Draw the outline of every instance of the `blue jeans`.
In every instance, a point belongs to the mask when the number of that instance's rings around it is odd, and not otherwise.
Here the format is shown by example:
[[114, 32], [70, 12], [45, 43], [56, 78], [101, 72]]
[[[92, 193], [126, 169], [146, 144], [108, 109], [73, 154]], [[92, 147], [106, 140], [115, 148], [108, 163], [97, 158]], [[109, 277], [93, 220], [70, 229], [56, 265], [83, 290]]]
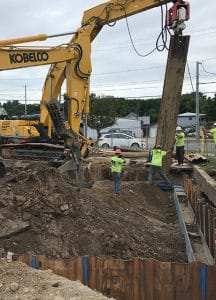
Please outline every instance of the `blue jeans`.
[[116, 194], [120, 194], [121, 190], [121, 173], [117, 173], [113, 172], [112, 174], [114, 181], [114, 190]]
[[171, 184], [168, 178], [164, 172], [162, 167], [158, 166], [152, 166], [154, 165], [150, 166], [148, 178], [148, 182], [151, 183], [152, 183], [152, 181], [154, 177], [155, 173], [158, 173], [164, 181], [168, 183], [169, 184]]

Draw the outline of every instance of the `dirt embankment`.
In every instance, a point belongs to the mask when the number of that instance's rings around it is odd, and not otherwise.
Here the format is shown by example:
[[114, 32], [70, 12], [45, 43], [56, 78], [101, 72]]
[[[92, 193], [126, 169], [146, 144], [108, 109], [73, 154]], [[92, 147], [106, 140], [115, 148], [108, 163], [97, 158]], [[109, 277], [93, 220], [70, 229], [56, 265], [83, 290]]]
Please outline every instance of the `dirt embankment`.
[[92, 290], [86, 286], [82, 285], [79, 281], [71, 281], [64, 278], [60, 276], [53, 274], [51, 270], [43, 271], [33, 269], [20, 262], [15, 262], [7, 263], [6, 261], [1, 259], [0, 262], [0, 299], [3, 300], [63, 300], [67, 299], [80, 300], [103, 300], [110, 299], [97, 292]]
[[209, 158], [207, 163], [204, 163], [201, 165], [203, 169], [204, 169], [207, 174], [216, 180], [216, 157], [211, 157]]
[[31, 164], [14, 164], [8, 168], [10, 172], [0, 180], [1, 195], [0, 200], [0, 227], [2, 233], [0, 237], [0, 247], [15, 253], [23, 253], [30, 251], [52, 257], [68, 258], [70, 256], [84, 255], [88, 254], [103, 257], [121, 258], [126, 259], [133, 257], [149, 257], [165, 261], [186, 261], [183, 238], [179, 231], [173, 203], [169, 197], [169, 193], [162, 191], [141, 181], [134, 182], [125, 180], [122, 184], [122, 196], [113, 195], [113, 184], [110, 180], [96, 181], [91, 189], [78, 189], [71, 185], [70, 179], [66, 176], [61, 176], [56, 169], [50, 168], [44, 164], [31, 162]]

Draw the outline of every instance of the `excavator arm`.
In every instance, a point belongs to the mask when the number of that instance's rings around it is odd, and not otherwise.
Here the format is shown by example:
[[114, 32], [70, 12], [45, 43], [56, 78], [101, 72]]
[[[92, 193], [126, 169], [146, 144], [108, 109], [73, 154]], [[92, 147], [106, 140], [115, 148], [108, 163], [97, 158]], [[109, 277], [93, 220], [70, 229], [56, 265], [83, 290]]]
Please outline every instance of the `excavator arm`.
[[[111, 0], [85, 11], [82, 19], [81, 26], [73, 37], [70, 42], [80, 47], [80, 57], [79, 62], [71, 61], [70, 65], [65, 62], [58, 63], [51, 67], [44, 85], [42, 98], [45, 102], [50, 100], [50, 94], [52, 95], [52, 99], [57, 99], [59, 95], [61, 86], [66, 76], [68, 76], [69, 80], [67, 80], [67, 91], [68, 99], [70, 99], [68, 112], [68, 121], [71, 127], [77, 132], [79, 132], [80, 122], [84, 115], [89, 113], [89, 97], [91, 66], [91, 43], [100, 31], [104, 25], [111, 23], [130, 16], [171, 2], [175, 2], [173, 8], [169, 10], [167, 25], [171, 27], [175, 21], [176, 28], [178, 28], [178, 11], [183, 7], [187, 9], [187, 16], [186, 21], [189, 17], [189, 10], [187, 2], [180, 0], [175, 1], [165, 0]], [[48, 112], [42, 104], [41, 109], [41, 122], [48, 127], [48, 132], [51, 132], [49, 116]]]
[[[165, 0], [112, 0], [97, 6], [84, 12], [80, 28], [76, 32], [66, 48], [62, 50], [68, 54], [68, 60], [59, 55], [52, 58], [49, 63], [52, 64], [44, 84], [41, 108], [41, 121], [48, 129], [48, 134], [51, 135], [51, 123], [50, 115], [59, 115], [54, 109], [50, 112], [51, 107], [56, 107], [55, 102], [59, 95], [63, 81], [66, 79], [66, 94], [65, 98], [67, 102], [68, 114], [66, 118], [68, 126], [79, 139], [82, 146], [81, 151], [84, 153], [88, 145], [87, 140], [79, 135], [80, 131], [80, 124], [83, 119], [89, 112], [89, 99], [91, 67], [91, 43], [100, 31], [104, 25], [108, 24], [127, 17], [159, 6], [171, 2], [175, 2], [174, 8], [170, 11], [168, 26], [172, 26], [175, 21], [175, 33], [181, 33], [181, 30], [178, 30], [178, 12], [184, 8], [187, 12], [187, 6], [184, 1], [180, 0], [173, 1]], [[29, 50], [31, 52], [16, 52], [21, 50], [12, 47], [5, 50], [5, 47], [0, 49], [0, 55], [3, 55], [5, 58], [2, 66], [0, 63], [0, 69], [4, 70], [12, 68], [46, 64], [48, 63], [48, 49], [47, 54], [43, 54], [42, 49], [40, 52]], [[44, 40], [47, 35], [38, 35], [40, 36], [19, 39], [0, 42], [0, 46], [10, 45], [14, 43], [25, 42], [36, 40]], [[181, 26], [187, 15], [181, 14]], [[62, 52], [57, 48], [51, 50]]]
[[63, 46], [54, 47], [46, 48], [38, 48], [17, 47], [11, 46], [0, 48], [0, 71], [21, 68], [37, 66], [45, 65], [50, 64], [50, 65], [59, 62], [65, 62], [74, 59], [78, 58], [78, 54], [76, 51], [71, 45], [67, 45], [67, 47]]
[[174, 1], [168, 0], [115, 0], [111, 1], [108, 1], [95, 7], [85, 11], [83, 15], [82, 22], [82, 28], [84, 28], [92, 23], [96, 24], [95, 25], [91, 33], [91, 42], [95, 38], [103, 26], [105, 25], [133, 15], [168, 3]]

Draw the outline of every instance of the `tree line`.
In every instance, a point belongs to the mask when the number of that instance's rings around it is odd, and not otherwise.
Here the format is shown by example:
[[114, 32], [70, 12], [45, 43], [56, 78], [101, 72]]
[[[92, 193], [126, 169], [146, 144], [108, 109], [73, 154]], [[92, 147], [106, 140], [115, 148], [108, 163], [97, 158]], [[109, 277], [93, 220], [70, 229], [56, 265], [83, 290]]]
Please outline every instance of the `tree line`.
[[[150, 99], [146, 100], [136, 99], [130, 100], [123, 98], [117, 98], [110, 96], [103, 97], [99, 97], [94, 94], [91, 94], [90, 109], [90, 114], [88, 118], [88, 125], [92, 128], [96, 129], [98, 133], [102, 129], [113, 125], [116, 119], [120, 117], [124, 117], [133, 112], [140, 116], [150, 116], [151, 124], [157, 123], [159, 115], [160, 105], [161, 99]], [[213, 98], [207, 97], [200, 92], [200, 113], [207, 115], [207, 121], [216, 121], [216, 93]], [[189, 94], [185, 94], [181, 96], [180, 108], [179, 113], [192, 112], [196, 111], [196, 93], [191, 93]]]
[[[88, 124], [91, 128], [95, 128], [99, 132], [100, 129], [112, 126], [117, 118], [124, 117], [133, 112], [140, 116], [150, 116], [151, 124], [157, 123], [159, 112], [161, 99], [147, 99], [149, 100], [133, 99], [118, 98], [111, 96], [106, 96], [102, 97], [95, 94], [90, 94], [90, 113], [88, 117]], [[207, 121], [216, 121], [216, 94], [212, 97], [208, 97], [200, 93], [200, 113], [207, 115]], [[196, 103], [195, 100], [195, 93], [188, 94], [181, 95], [180, 109], [179, 113], [191, 112], [195, 112]], [[16, 100], [13, 101], [9, 101], [0, 106], [4, 107], [9, 116], [18, 116], [24, 115], [25, 109], [25, 105]], [[40, 108], [39, 104], [27, 104], [27, 114], [40, 114]]]

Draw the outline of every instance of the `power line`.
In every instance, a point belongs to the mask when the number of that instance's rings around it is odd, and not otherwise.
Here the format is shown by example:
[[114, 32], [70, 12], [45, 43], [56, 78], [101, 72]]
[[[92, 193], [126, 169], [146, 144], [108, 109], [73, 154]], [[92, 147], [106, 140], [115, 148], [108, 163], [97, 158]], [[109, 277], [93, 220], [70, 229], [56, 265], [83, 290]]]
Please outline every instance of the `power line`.
[[188, 62], [186, 62], [188, 72], [191, 86], [192, 87], [192, 91], [195, 92], [193, 85], [193, 84], [190, 71]]
[[45, 80], [45, 77], [39, 77], [41, 78], [37, 77], [39, 78], [35, 77], [30, 77], [32, 78], [0, 78], [1, 82], [2, 80], [7, 81], [11, 81], [9, 80], [13, 81], [14, 79], [14, 81], [21, 80], [27, 80], [25, 81], [32, 80]]
[[[161, 89], [162, 87], [163, 81], [161, 80], [154, 80], [150, 81], [142, 82], [124, 83], [118, 84], [115, 83], [107, 85], [97, 86], [92, 86], [92, 90], [98, 90], [102, 92], [118, 90], [130, 90], [149, 89]], [[23, 95], [23, 91], [17, 91], [17, 89], [16, 88], [16, 92], [11, 90], [0, 90], [0, 95], [11, 95], [11, 96], [15, 95], [19, 97], [22, 97]], [[43, 92], [42, 91], [41, 89], [35, 89], [31, 91], [30, 90], [30, 94], [34, 94], [34, 91], [37, 91], [39, 93]], [[148, 86], [141, 86], [144, 85], [154, 83], [155, 83], [158, 82], [158, 85]], [[202, 84], [211, 84], [216, 83], [216, 82], [207, 82], [203, 83], [199, 83]], [[190, 85], [192, 84], [188, 82], [184, 82], [184, 86]]]
[[203, 62], [211, 60], [216, 60], [216, 57], [212, 57], [214, 58], [208, 58], [204, 60], [201, 61]]
[[209, 92], [201, 92], [199, 93], [208, 94], [216, 94], [216, 91], [213, 91]]
[[[130, 69], [119, 71], [114, 72], [98, 73], [92, 73], [91, 77], [96, 76], [100, 76], [116, 74], [123, 73], [134, 72], [138, 71], [153, 70], [157, 70], [163, 68], [165, 68], [164, 64], [163, 66], [154, 67], [144, 68], [134, 69]], [[32, 80], [44, 80], [44, 78], [40, 78], [34, 77], [30, 78], [26, 78], [22, 77], [24, 78], [0, 78], [1, 82], [2, 80], [7, 81], [20, 81], [27, 80], [25, 81]], [[215, 56], [215, 58], [211, 58], [203, 60], [203, 62], [209, 60], [215, 60], [216, 58]], [[215, 73], [207, 72], [205, 72], [211, 75], [213, 74], [216, 75]], [[201, 75], [204, 77], [208, 77], [210, 76], [205, 75]], [[193, 76], [191, 76], [191, 78], [196, 78]], [[190, 78], [189, 76], [188, 78]]]
[[[93, 91], [94, 90], [98, 90], [103, 89], [103, 91], [117, 90], [121, 90], [140, 89], [144, 89], [161, 88], [161, 87], [163, 83], [161, 80], [157, 80], [158, 84], [158, 85], [149, 86], [149, 84], [154, 83], [157, 81], [155, 80], [151, 80], [153, 81], [140, 82], [124, 83], [118, 84], [114, 83], [109, 85], [96, 86], [92, 86]], [[6, 95], [10, 94], [11, 95], [23, 96], [23, 91], [11, 90], [1, 90], [0, 88], [0, 95]], [[41, 94], [42, 90], [41, 89], [37, 89], [29, 90], [28, 88], [28, 92], [31, 94], [35, 93], [35, 91], [40, 92]], [[190, 85], [190, 83], [185, 83], [184, 81], [184, 85]], [[142, 86], [140, 85], [145, 85], [148, 84], [148, 86]], [[202, 83], [204, 84], [208, 84], [207, 81], [206, 83]], [[216, 82], [209, 82], [212, 83], [216, 83]], [[112, 88], [115, 87], [114, 89]]]
[[214, 73], [207, 71], [204, 67], [202, 62], [201, 65], [201, 66], [204, 72], [208, 74], [215, 75], [216, 77], [216, 73]]
[[212, 81], [214, 82], [200, 82], [199, 84], [205, 85], [206, 84], [216, 84], [216, 82]]
[[[98, 76], [103, 75], [101, 76], [107, 75], [123, 73], [134, 72], [138, 71], [153, 70], [157, 70], [161, 68], [163, 68], [163, 66], [159, 67], [154, 67], [148, 68], [136, 69], [124, 70], [115, 72], [99, 73], [92, 74], [92, 76]], [[27, 81], [30, 79], [22, 78], [0, 78], [0, 81], [4, 80], [5, 81], [21, 81], [25, 80]], [[146, 82], [151, 82], [162, 81], [158, 79], [159, 80], [155, 80], [145, 81]], [[202, 77], [210, 77], [212, 76], [206, 75], [202, 75]], [[38, 78], [32, 78], [29, 80], [40, 79]], [[189, 79], [190, 77], [185, 77], [185, 79]], [[190, 78], [195, 78], [195, 76], [190, 76], [192, 77]], [[43, 79], [45, 78], [40, 78]], [[35, 88], [30, 88], [33, 89]], [[216, 59], [215, 57], [214, 59]], [[208, 73], [209, 75], [209, 72]]]
[[30, 102], [34, 102], [32, 101], [37, 102], [38, 102], [39, 105], [41, 101], [41, 98], [40, 100], [36, 99], [26, 99], [28, 100], [22, 99], [12, 99], [8, 98], [2, 99], [0, 97], [0, 103], [4, 101], [10, 102], [8, 101], [12, 102], [16, 101], [21, 102], [26, 102], [24, 101]]
[[[120, 45], [122, 44], [126, 44], [126, 45], [122, 47], [126, 47], [128, 46], [128, 40], [124, 40], [122, 41], [118, 41], [117, 43], [113, 42], [112, 41], [112, 45], [116, 45], [115, 44], [117, 45], [113, 47], [114, 46], [108, 47], [109, 46], [104, 47], [104, 43], [102, 47], [99, 47], [103, 44], [101, 42], [101, 44], [97, 42], [97, 46], [94, 51], [101, 51], [109, 49], [118, 48], [123, 46]], [[205, 32], [207, 31], [209, 34], [209, 30], [216, 30], [216, 26], [212, 26], [210, 27], [204, 27], [200, 30], [191, 31], [190, 34], [194, 36], [194, 34], [196, 34], [204, 31]], [[145, 40], [152, 41], [153, 41], [156, 39], [152, 37], [152, 33], [151, 35], [147, 35], [146, 34], [145, 39], [136, 39], [136, 42], [141, 42]], [[146, 44], [146, 42], [142, 44], [136, 44], [139, 45], [146, 45], [151, 44], [147, 42]], [[94, 45], [93, 46], [94, 48]]]

